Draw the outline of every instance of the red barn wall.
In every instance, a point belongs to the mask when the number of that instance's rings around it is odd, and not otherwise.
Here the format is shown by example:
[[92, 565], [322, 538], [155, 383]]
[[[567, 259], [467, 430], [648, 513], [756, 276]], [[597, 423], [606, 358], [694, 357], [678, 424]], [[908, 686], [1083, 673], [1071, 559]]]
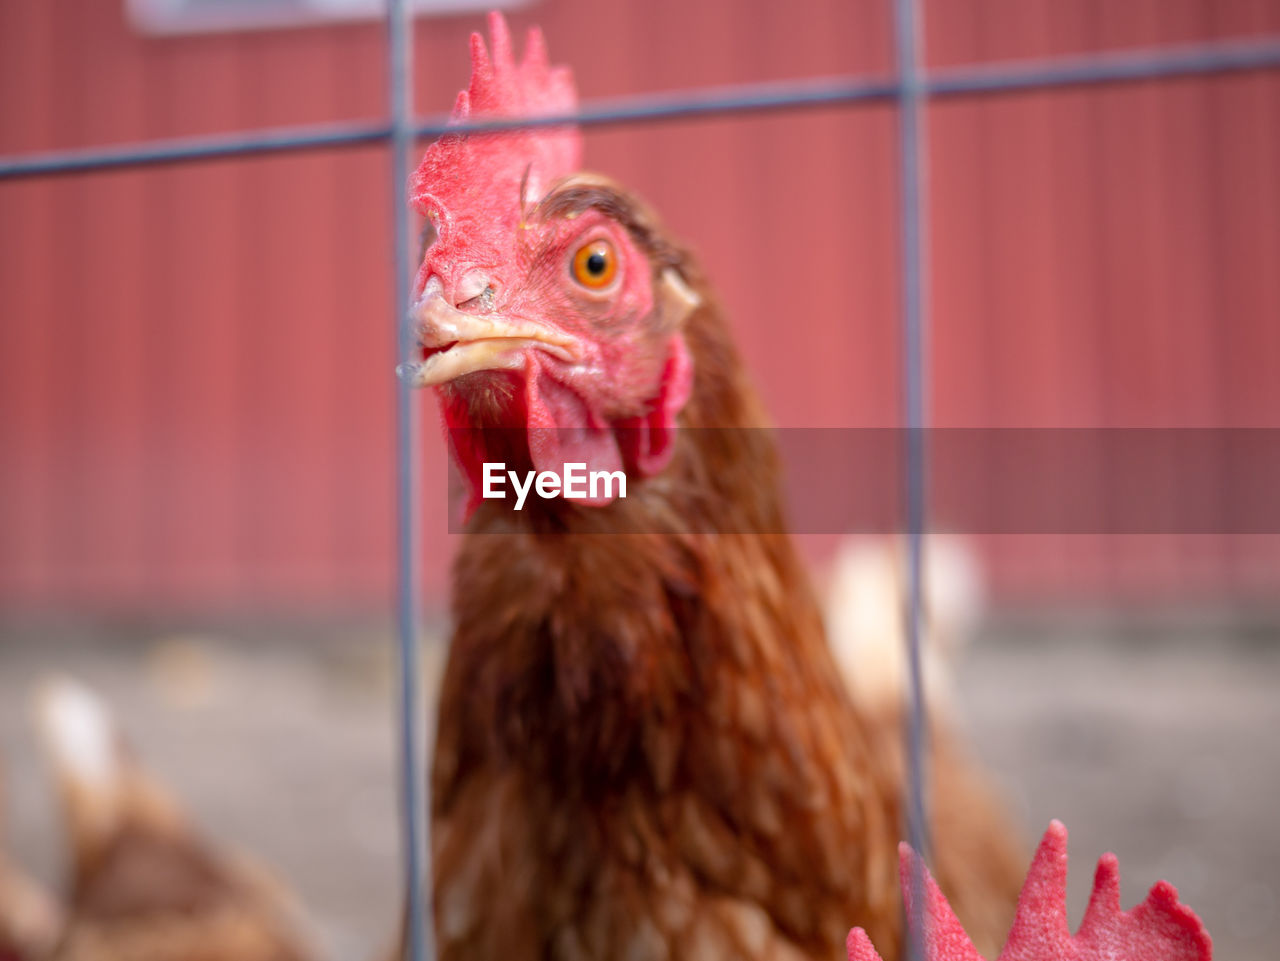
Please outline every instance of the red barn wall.
[[[390, 598], [394, 539], [388, 163], [383, 148], [359, 148], [0, 184], [0, 602], [11, 609], [154, 610], [378, 608]], [[1280, 72], [942, 103], [930, 108], [933, 285], [932, 414], [941, 426], [1280, 426]], [[876, 106], [589, 132], [587, 160], [645, 194], [700, 255], [732, 313], [748, 360], [780, 425], [889, 426], [899, 417], [894, 112]], [[125, 23], [121, 0], [0, 4], [0, 154], [385, 115], [384, 37], [377, 23], [174, 37], [142, 36]], [[573, 65], [584, 97], [793, 77], [888, 70], [891, 22], [885, 2], [831, 0], [747, 6], [728, 0], [610, 4], [546, 0], [513, 13], [513, 27], [542, 23], [554, 58]], [[938, 0], [928, 5], [927, 49], [934, 65], [1280, 32], [1276, 0], [1000, 0]], [[1280, 540], [1274, 537], [1043, 535], [983, 539], [1004, 597], [1265, 592], [1280, 585]], [[466, 36], [481, 20], [462, 16], [418, 20], [416, 98], [420, 113], [445, 112], [467, 75]], [[445, 467], [431, 403], [424, 398], [427, 579], [437, 597], [454, 544], [445, 530]]]

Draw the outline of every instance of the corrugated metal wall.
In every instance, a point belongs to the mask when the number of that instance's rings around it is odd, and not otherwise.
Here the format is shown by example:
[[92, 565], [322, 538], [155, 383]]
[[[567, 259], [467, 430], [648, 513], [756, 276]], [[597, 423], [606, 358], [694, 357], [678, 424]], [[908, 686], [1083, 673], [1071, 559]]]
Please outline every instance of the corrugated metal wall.
[[[1274, 73], [1145, 84], [1107, 90], [1067, 90], [974, 103], [950, 103], [934, 110], [936, 414], [941, 424], [996, 426], [1276, 427], [1280, 422], [1280, 177], [1280, 77]], [[1280, 3], [1157, 2], [932, 4], [929, 42], [940, 64], [1235, 36], [1280, 29]], [[1054, 584], [1168, 597], [1231, 591], [1264, 595], [1280, 585], [1280, 546], [1274, 536], [1073, 536], [989, 539], [1006, 590], [1040, 590]], [[1150, 496], [1177, 499], [1204, 495], [1171, 481]], [[1068, 497], [1081, 478], [1063, 474], [1062, 495]]]
[[[6, 606], [140, 609], [381, 605], [391, 591], [392, 412], [387, 163], [379, 148], [0, 184], [0, 598]], [[1259, 74], [945, 103], [931, 108], [935, 418], [943, 426], [1280, 426], [1280, 76]], [[897, 423], [894, 114], [886, 106], [591, 132], [587, 160], [644, 193], [701, 255], [735, 319], [746, 354], [780, 425], [883, 426]], [[140, 36], [125, 23], [120, 0], [0, 4], [0, 151], [5, 153], [326, 120], [379, 118], [385, 111], [382, 32], [376, 24], [168, 38]], [[743, 81], [884, 70], [890, 65], [888, 9], [876, 2], [598, 4], [551, 0], [517, 11], [512, 25], [543, 24], [555, 60], [572, 64], [585, 97]], [[934, 1], [928, 10], [930, 60], [947, 64], [1280, 31], [1278, 0]], [[1260, 590], [1280, 586], [1278, 538], [1062, 536], [986, 538], [1005, 595]], [[467, 76], [466, 36], [479, 17], [419, 20], [417, 104], [421, 112], [445, 111]], [[428, 578], [438, 591], [453, 544], [445, 532], [445, 469], [432, 411], [426, 447]]]

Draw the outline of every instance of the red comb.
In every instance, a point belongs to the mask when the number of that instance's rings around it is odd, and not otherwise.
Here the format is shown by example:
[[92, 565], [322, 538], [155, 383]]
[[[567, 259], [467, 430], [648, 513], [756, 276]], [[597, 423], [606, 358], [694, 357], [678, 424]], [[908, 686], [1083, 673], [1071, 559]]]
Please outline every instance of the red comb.
[[[1212, 939], [1192, 910], [1178, 902], [1176, 888], [1164, 881], [1157, 882], [1142, 903], [1127, 912], [1120, 910], [1119, 874], [1116, 856], [1107, 853], [1099, 860], [1090, 901], [1080, 928], [1074, 937], [1069, 932], [1066, 915], [1067, 831], [1056, 819], [1050, 824], [1035, 855], [1021, 893], [1014, 922], [999, 961], [1212, 961]], [[925, 957], [928, 961], [983, 961], [931, 875], [924, 869], [926, 910]], [[857, 927], [850, 932], [847, 943], [848, 961], [882, 961], [865, 932]], [[912, 866], [920, 860], [907, 845], [900, 846], [900, 877], [909, 912], [912, 907]]]
[[[547, 127], [482, 134], [446, 134], [429, 147], [410, 184], [410, 199], [421, 213], [435, 217], [439, 243], [447, 245], [453, 231], [466, 239], [464, 254], [482, 255], [484, 247], [500, 242], [518, 222], [523, 204], [541, 197], [552, 182], [578, 170], [582, 138], [575, 127]], [[453, 123], [494, 118], [527, 118], [572, 113], [578, 104], [571, 72], [566, 67], [550, 67], [540, 30], [529, 30], [523, 62], [515, 63], [510, 35], [502, 14], [490, 13], [491, 58], [479, 33], [471, 36], [472, 75], [468, 89], [459, 92], [451, 118]]]

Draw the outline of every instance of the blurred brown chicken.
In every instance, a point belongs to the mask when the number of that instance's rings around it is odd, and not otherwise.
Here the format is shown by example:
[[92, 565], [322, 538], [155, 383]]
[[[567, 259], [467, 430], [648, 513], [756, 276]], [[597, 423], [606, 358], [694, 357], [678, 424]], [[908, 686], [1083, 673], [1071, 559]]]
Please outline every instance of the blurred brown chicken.
[[71, 846], [73, 873], [67, 921], [50, 961], [307, 961], [315, 955], [297, 927], [288, 895], [256, 866], [216, 848], [199, 836], [170, 794], [142, 769], [116, 728], [105, 706], [88, 690], [67, 680], [48, 684], [38, 699], [39, 720], [64, 803]]
[[[640, 199], [603, 176], [581, 172], [578, 132], [559, 125], [507, 134], [447, 134], [429, 149], [413, 181], [413, 199], [430, 224], [414, 309], [423, 356], [401, 370], [409, 383], [437, 387], [470, 518], [454, 573], [454, 641], [441, 694], [433, 780], [434, 914], [443, 961], [805, 959], [838, 958], [851, 926], [865, 927], [890, 958], [897, 957], [901, 907], [895, 868], [904, 807], [899, 723], [858, 709], [834, 662], [811, 585], [785, 531], [776, 448], [718, 306], [698, 266]], [[936, 737], [933, 761], [937, 876], [966, 924], [986, 944], [1000, 944], [1013, 913], [1023, 863], [1000, 811], [948, 737]], [[565, 114], [576, 107], [570, 74], [549, 64], [536, 32], [517, 63], [503, 20], [492, 17], [493, 57], [475, 36], [471, 85], [458, 97], [455, 120]], [[565, 497], [511, 495], [536, 472], [565, 484]], [[611, 481], [573, 500], [567, 482], [573, 466]], [[796, 317], [779, 325], [779, 336], [804, 336], [799, 317], [822, 302], [799, 291]]]
[[60, 911], [52, 897], [9, 858], [4, 844], [5, 798], [3, 776], [0, 776], [0, 961], [35, 961], [45, 956], [53, 944], [61, 925]]

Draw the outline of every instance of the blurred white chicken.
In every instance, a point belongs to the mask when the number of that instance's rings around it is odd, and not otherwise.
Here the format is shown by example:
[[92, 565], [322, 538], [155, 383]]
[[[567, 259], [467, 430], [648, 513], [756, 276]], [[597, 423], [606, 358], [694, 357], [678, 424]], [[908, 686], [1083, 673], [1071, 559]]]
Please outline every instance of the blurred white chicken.
[[[976, 872], [970, 881], [980, 889], [1019, 872], [1021, 857], [1016, 845], [987, 842], [1012, 821], [959, 732], [962, 728], [953, 682], [956, 660], [974, 636], [985, 610], [986, 592], [979, 558], [968, 542], [954, 535], [931, 535], [925, 538], [920, 636], [921, 669], [929, 726], [931, 797], [946, 800], [932, 805], [934, 837], [944, 837], [950, 854]], [[830, 570], [825, 609], [829, 642], [854, 704], [872, 722], [876, 753], [899, 781], [907, 778], [901, 719], [908, 697], [908, 675], [904, 643], [907, 596], [907, 563], [905, 538], [851, 538], [837, 553]], [[977, 906], [987, 933], [979, 948], [992, 958], [1000, 946], [990, 932], [1008, 930], [1008, 917], [991, 901]]]
[[[899, 537], [849, 538], [838, 551], [831, 568], [827, 594], [826, 617], [829, 640], [853, 698], [866, 712], [877, 714], [900, 709], [909, 682], [904, 644], [907, 597], [906, 539]], [[971, 545], [955, 535], [930, 535], [925, 538], [922, 591], [921, 666], [926, 699], [932, 711], [944, 716], [953, 712], [952, 674], [955, 658], [971, 640], [985, 607], [986, 591], [980, 563]]]

